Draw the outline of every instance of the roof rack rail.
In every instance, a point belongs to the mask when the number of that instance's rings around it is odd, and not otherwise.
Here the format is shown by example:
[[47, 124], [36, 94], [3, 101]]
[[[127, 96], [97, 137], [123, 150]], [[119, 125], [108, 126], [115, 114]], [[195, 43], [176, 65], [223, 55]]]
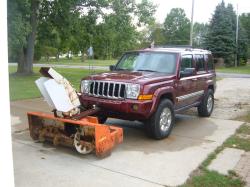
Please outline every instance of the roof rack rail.
[[154, 48], [188, 48], [192, 49], [193, 47], [189, 45], [158, 45], [160, 46], [156, 45], [158, 46], [154, 46]]

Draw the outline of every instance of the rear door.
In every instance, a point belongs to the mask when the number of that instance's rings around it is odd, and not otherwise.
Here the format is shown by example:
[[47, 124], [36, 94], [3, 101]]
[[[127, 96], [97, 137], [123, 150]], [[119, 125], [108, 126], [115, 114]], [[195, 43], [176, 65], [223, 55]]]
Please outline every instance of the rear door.
[[197, 84], [197, 92], [200, 93], [198, 99], [200, 99], [204, 93], [204, 92], [206, 88], [206, 82], [208, 77], [206, 76], [208, 75], [207, 70], [206, 64], [205, 62], [205, 58], [204, 54], [196, 54], [194, 55], [195, 63]]

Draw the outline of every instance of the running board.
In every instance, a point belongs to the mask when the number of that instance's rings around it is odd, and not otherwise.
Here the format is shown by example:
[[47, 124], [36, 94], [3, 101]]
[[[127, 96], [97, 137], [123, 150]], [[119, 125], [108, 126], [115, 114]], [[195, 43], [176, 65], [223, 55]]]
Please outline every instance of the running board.
[[196, 102], [190, 105], [185, 106], [177, 109], [175, 109], [175, 113], [177, 113], [185, 110], [193, 107], [197, 107], [200, 103], [201, 102]]

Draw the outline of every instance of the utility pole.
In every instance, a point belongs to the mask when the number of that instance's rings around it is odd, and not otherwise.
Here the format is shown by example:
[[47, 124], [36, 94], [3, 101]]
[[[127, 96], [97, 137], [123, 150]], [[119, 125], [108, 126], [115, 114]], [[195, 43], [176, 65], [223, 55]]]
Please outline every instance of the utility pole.
[[192, 7], [191, 18], [190, 33], [190, 45], [192, 48], [193, 44], [193, 23], [194, 9], [194, 0], [192, 0]]
[[238, 3], [237, 5], [236, 20], [236, 54], [235, 63], [235, 67], [237, 67], [238, 61], [238, 37], [239, 23], [238, 8]]

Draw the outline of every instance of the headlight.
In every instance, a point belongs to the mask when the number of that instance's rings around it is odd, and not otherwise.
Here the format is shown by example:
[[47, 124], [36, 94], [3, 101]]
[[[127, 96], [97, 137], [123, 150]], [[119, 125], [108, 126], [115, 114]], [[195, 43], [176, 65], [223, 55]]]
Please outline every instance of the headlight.
[[81, 92], [84, 93], [89, 93], [90, 87], [90, 85], [91, 81], [89, 80], [83, 80], [81, 83]]
[[126, 97], [130, 99], [137, 99], [139, 95], [140, 91], [140, 85], [138, 84], [126, 84]]

